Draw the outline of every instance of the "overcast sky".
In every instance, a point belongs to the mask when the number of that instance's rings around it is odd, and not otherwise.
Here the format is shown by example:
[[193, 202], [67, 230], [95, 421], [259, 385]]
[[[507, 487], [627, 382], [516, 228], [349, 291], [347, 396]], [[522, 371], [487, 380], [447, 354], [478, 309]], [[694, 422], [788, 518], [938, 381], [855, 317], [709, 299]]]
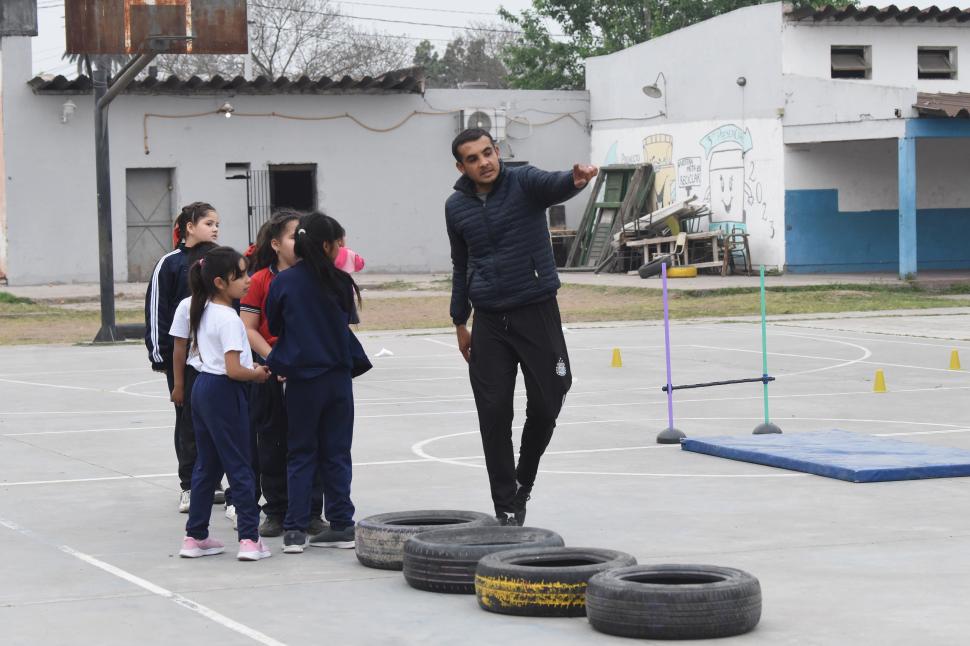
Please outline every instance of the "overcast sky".
[[[427, 38], [442, 50], [455, 31], [460, 30], [469, 22], [498, 21], [497, 8], [503, 6], [514, 12], [530, 7], [532, 0], [360, 0], [360, 2], [335, 2], [346, 16], [352, 16], [361, 28], [412, 37], [416, 39]], [[60, 59], [65, 49], [64, 29], [64, 0], [38, 0], [39, 34], [33, 41], [34, 72], [72, 75], [76, 66]], [[396, 23], [383, 20], [403, 21]], [[409, 23], [432, 23], [422, 25]], [[379, 18], [383, 21], [367, 19]]]
[[[470, 22], [499, 20], [495, 12], [500, 5], [516, 13], [531, 6], [531, 0], [370, 0], [335, 2], [346, 16], [351, 16], [362, 28], [415, 38], [415, 42], [426, 37], [442, 50], [454, 32]], [[75, 66], [60, 59], [64, 51], [64, 0], [38, 0], [39, 12], [39, 36], [33, 40], [34, 72], [72, 75]], [[898, 5], [933, 6], [932, 0], [912, 0]]]

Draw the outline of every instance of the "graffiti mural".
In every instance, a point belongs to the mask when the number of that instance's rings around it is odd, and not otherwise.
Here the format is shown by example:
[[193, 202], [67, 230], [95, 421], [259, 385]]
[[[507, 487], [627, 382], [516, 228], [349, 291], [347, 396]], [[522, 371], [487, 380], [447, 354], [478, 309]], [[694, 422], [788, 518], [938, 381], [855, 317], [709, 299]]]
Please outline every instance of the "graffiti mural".
[[604, 163], [649, 163], [653, 165], [655, 177], [651, 208], [661, 208], [695, 195], [708, 204], [711, 210], [709, 228], [748, 230], [757, 221], [761, 221], [759, 227], [772, 239], [775, 235], [775, 225], [771, 215], [767, 197], [768, 192], [761, 179], [759, 165], [765, 162], [754, 158], [756, 148], [753, 136], [747, 128], [730, 123], [715, 127], [698, 138], [696, 146], [690, 143], [684, 147], [683, 135], [666, 132], [650, 134], [639, 140], [643, 146], [638, 149], [624, 149], [622, 141], [613, 141]]

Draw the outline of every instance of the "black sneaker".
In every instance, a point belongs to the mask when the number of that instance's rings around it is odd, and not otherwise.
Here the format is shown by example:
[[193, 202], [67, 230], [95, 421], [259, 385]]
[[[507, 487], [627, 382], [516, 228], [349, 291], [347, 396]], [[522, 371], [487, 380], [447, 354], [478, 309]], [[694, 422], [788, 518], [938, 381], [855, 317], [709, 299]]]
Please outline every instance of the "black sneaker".
[[259, 535], [263, 537], [277, 537], [282, 535], [284, 531], [283, 524], [283, 520], [282, 516], [274, 515], [268, 515], [259, 527]]
[[327, 547], [345, 549], [351, 549], [355, 547], [355, 529], [353, 525], [339, 530], [328, 527], [322, 532], [310, 538], [309, 545], [317, 547]]
[[330, 528], [328, 523], [320, 516], [312, 518], [309, 524], [307, 532], [311, 537], [320, 534]]
[[509, 515], [501, 512], [496, 514], [496, 518], [499, 526], [521, 526], [521, 524], [518, 520], [515, 515]]
[[515, 524], [523, 527], [526, 516], [526, 503], [530, 500], [532, 487], [520, 486], [513, 498], [514, 516]]
[[213, 505], [224, 505], [226, 501], [225, 493], [221, 485], [219, 485], [214, 492]]
[[305, 532], [297, 530], [290, 530], [285, 532], [283, 551], [285, 553], [302, 553], [307, 543], [307, 536]]

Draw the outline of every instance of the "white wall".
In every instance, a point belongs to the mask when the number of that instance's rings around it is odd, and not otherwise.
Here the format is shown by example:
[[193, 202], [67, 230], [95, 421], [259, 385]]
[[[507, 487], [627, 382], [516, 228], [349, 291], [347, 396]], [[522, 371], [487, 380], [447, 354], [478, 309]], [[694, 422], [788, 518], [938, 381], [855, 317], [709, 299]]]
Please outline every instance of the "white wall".
[[[506, 107], [519, 122], [510, 122], [503, 152], [547, 169], [564, 169], [588, 159], [589, 139], [585, 125], [589, 110], [586, 92], [544, 92], [488, 90], [433, 90], [421, 95], [211, 96], [120, 96], [110, 107], [112, 207], [115, 275], [119, 281], [127, 278], [125, 199], [125, 171], [129, 168], [173, 168], [175, 206], [198, 200], [210, 201], [222, 214], [221, 242], [242, 249], [248, 243], [244, 182], [225, 180], [225, 163], [250, 163], [255, 170], [282, 163], [316, 163], [319, 207], [337, 218], [347, 229], [349, 244], [363, 255], [372, 271], [425, 271], [450, 269], [449, 247], [444, 225], [443, 204], [458, 176], [449, 147], [458, 127], [456, 115], [420, 114], [388, 133], [368, 131], [347, 119], [304, 121], [264, 117], [242, 117], [242, 113], [282, 113], [302, 117], [351, 114], [373, 128], [391, 128], [411, 113], [449, 111], [464, 107]], [[67, 96], [35, 96], [28, 90], [26, 73], [13, 81], [8, 65], [4, 99], [7, 137], [8, 274], [11, 284], [97, 281], [98, 267], [92, 96], [70, 96], [78, 107], [70, 124], [60, 124], [61, 107]], [[216, 110], [228, 97], [237, 112], [229, 121], [218, 115], [180, 119], [147, 118], [149, 154], [145, 154], [145, 114], [182, 115]], [[577, 223], [585, 202], [582, 196], [569, 203], [567, 213], [570, 223]], [[573, 115], [547, 124], [564, 113]]]
[[[610, 55], [586, 59], [586, 86], [590, 92], [593, 129], [629, 128], [665, 109], [664, 100], [645, 96], [641, 87], [653, 83], [660, 71], [665, 75], [658, 85], [666, 94], [666, 118], [650, 119], [656, 123], [684, 122], [737, 118], [776, 117], [783, 104], [781, 81], [781, 49], [782, 9], [780, 3], [746, 7], [688, 27]], [[747, 84], [742, 88], [737, 83], [738, 77], [745, 77]]]
[[711, 205], [714, 221], [744, 222], [750, 234], [751, 253], [754, 262], [778, 267], [784, 263], [784, 168], [782, 154], [782, 127], [778, 118], [741, 121], [712, 121], [600, 131], [594, 131], [592, 141], [592, 161], [596, 164], [650, 162], [654, 164], [658, 185], [673, 185], [672, 201], [695, 195]]
[[[898, 206], [897, 171], [897, 140], [867, 141], [825, 143], [785, 147], [785, 174], [788, 190], [813, 189], [838, 189], [840, 211], [896, 210]], [[970, 142], [959, 139], [924, 139], [917, 142], [917, 209], [965, 209], [970, 207]]]
[[5, 155], [3, 109], [3, 38], [0, 38], [0, 277], [5, 277], [6, 273], [6, 256], [7, 248], [6, 233], [7, 229], [6, 220], [6, 191], [5, 187], [6, 183], [4, 179], [6, 174], [5, 167]]
[[[871, 45], [872, 65], [872, 78], [865, 80], [840, 80], [845, 83], [885, 85], [912, 87], [924, 92], [957, 92], [970, 90], [970, 29], [966, 23], [928, 21], [924, 23], [899, 23], [891, 19], [881, 24], [871, 20], [860, 23], [853, 19], [840, 23], [803, 24], [785, 21], [783, 31], [783, 69], [785, 74], [830, 78], [831, 45]], [[917, 73], [917, 50], [919, 46], [957, 46], [958, 80], [920, 80]]]

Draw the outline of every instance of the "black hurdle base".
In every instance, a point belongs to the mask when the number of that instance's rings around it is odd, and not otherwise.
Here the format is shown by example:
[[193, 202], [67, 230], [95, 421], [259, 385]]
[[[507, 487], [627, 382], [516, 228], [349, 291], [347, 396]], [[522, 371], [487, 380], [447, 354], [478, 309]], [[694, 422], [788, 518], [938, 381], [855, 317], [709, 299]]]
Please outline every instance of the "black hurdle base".
[[760, 424], [753, 429], [753, 434], [782, 434], [782, 430], [778, 426], [773, 423], [769, 422]]
[[658, 444], [679, 444], [681, 440], [686, 438], [686, 434], [675, 428], [668, 427], [659, 433], [656, 440]]

